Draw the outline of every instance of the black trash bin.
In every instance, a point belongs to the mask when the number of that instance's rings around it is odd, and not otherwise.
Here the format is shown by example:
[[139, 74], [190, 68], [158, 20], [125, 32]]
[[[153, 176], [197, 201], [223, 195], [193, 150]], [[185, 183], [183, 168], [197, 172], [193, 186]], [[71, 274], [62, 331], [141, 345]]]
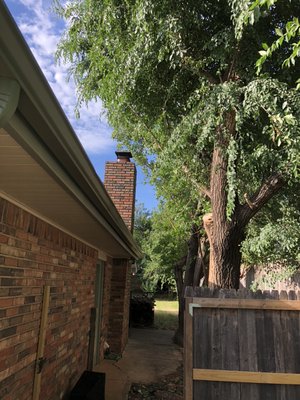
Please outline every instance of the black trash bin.
[[105, 373], [101, 373], [90, 371], [84, 371], [80, 378], [73, 389], [70, 395], [70, 400], [105, 400]]

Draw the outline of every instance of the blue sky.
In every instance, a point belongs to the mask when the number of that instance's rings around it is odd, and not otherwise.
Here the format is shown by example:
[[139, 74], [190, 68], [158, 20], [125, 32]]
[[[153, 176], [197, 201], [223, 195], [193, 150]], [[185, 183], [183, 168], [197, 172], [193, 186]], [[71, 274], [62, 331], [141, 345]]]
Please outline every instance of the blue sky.
[[[14, 18], [35, 57], [73, 127], [88, 155], [96, 171], [103, 181], [104, 175], [105, 161], [112, 161], [116, 160], [115, 151], [117, 148], [117, 143], [111, 138], [112, 128], [107, 124], [100, 99], [98, 102], [91, 102], [87, 107], [83, 107], [80, 111], [80, 119], [76, 119], [74, 110], [76, 103], [76, 91], [74, 83], [71, 79], [68, 83], [67, 65], [57, 65], [54, 60], [54, 55], [57, 44], [64, 29], [64, 22], [58, 18], [51, 10], [52, 0], [4, 0]], [[143, 203], [146, 208], [150, 210], [157, 206], [154, 188], [145, 182], [145, 178], [140, 168], [138, 168], [137, 187], [137, 203]]]

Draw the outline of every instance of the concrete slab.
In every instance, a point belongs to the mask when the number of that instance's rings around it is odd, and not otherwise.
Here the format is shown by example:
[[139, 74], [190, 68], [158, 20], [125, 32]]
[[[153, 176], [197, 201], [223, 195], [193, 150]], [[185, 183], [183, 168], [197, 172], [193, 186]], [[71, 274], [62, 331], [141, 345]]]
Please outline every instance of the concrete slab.
[[106, 395], [105, 400], [126, 400], [131, 383], [148, 383], [158, 381], [164, 376], [175, 372], [182, 362], [182, 349], [172, 342], [174, 331], [147, 329], [131, 329], [128, 342], [122, 358], [118, 361], [104, 360], [96, 367], [96, 371], [106, 373]]

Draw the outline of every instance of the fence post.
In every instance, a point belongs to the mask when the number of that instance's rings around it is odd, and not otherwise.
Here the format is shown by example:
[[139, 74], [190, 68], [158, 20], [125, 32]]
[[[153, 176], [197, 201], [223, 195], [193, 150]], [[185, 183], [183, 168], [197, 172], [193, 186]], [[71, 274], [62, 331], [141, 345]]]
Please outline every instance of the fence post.
[[184, 397], [185, 400], [193, 400], [193, 319], [189, 311], [189, 305], [192, 301], [192, 298], [186, 296], [185, 301], [184, 334], [184, 383], [185, 392]]

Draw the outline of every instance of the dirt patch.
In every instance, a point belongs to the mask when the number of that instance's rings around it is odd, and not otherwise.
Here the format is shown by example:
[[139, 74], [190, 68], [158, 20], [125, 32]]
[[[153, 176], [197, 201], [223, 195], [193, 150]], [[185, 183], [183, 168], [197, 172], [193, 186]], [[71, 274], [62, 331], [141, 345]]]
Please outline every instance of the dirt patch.
[[177, 370], [177, 371], [162, 378], [159, 382], [155, 382], [148, 384], [132, 383], [130, 391], [128, 395], [128, 400], [183, 400], [183, 368], [181, 365]]

